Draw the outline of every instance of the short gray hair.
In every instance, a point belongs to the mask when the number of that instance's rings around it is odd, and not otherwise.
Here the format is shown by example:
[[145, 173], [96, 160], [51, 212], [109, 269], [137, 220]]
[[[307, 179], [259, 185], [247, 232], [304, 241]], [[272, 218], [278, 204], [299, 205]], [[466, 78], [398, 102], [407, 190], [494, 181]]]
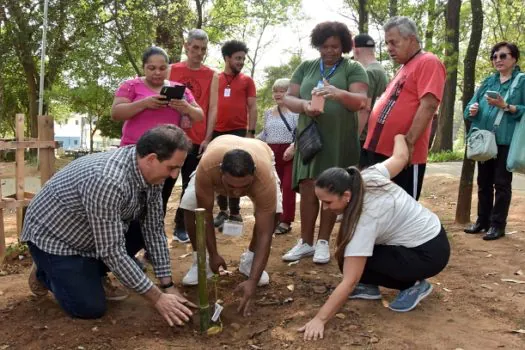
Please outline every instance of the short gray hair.
[[405, 38], [412, 35], [416, 37], [417, 41], [421, 43], [418, 33], [418, 29], [416, 24], [413, 20], [408, 17], [404, 16], [396, 16], [389, 19], [383, 27], [384, 31], [386, 32], [394, 28], [398, 29], [401, 36]]
[[286, 78], [280, 78], [275, 81], [272, 87], [272, 90], [279, 89], [283, 89], [287, 90], [289, 87], [290, 83], [290, 79]]
[[207, 34], [204, 30], [200, 29], [192, 29], [194, 30], [190, 30], [188, 34], [187, 41], [189, 43], [193, 41], [194, 40], [202, 40], [209, 41], [208, 35]]

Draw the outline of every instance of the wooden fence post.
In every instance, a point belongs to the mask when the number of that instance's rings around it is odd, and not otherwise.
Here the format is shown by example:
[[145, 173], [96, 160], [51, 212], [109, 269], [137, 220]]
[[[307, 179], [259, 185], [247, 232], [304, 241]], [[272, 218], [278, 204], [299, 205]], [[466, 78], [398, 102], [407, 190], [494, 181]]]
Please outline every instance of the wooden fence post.
[[[41, 178], [41, 187], [51, 178], [54, 173], [55, 169], [55, 164], [54, 148], [40, 148], [40, 157], [39, 161]], [[38, 116], [38, 137], [39, 141], [54, 141], [54, 122], [52, 117], [47, 115]]]

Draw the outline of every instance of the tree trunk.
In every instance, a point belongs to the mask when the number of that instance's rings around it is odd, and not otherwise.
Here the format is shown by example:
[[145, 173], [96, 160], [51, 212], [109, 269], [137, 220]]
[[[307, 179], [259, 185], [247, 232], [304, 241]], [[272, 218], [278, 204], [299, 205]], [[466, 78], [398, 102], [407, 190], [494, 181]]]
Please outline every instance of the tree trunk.
[[[464, 75], [463, 96], [462, 101], [464, 110], [474, 93], [475, 83], [475, 74], [476, 62], [482, 37], [483, 27], [483, 15], [482, 0], [471, 0], [472, 28], [469, 43], [464, 60]], [[470, 222], [471, 207], [473, 183], [474, 167], [474, 161], [466, 159], [466, 148], [463, 163], [459, 187], [455, 221], [459, 224], [464, 224]], [[465, 132], [468, 133], [471, 124], [465, 121]]]
[[398, 12], [398, 0], [389, 0], [389, 16], [392, 17], [397, 16]]
[[459, 48], [459, 28], [461, 0], [449, 0], [446, 9], [446, 40], [447, 44], [445, 48], [445, 65], [447, 68], [447, 78], [438, 121], [438, 127], [435, 140], [432, 146], [432, 151], [435, 152], [452, 150], [453, 140], [453, 132], [454, 110], [456, 97], [457, 79], [457, 72]]
[[436, 0], [428, 0], [428, 4], [427, 11], [428, 20], [427, 27], [425, 33], [425, 41], [424, 50], [431, 52], [433, 51], [433, 40], [435, 28], [435, 23], [437, 15], [436, 6]]
[[202, 29], [203, 21], [203, 6], [204, 0], [195, 0], [196, 7], [197, 13], [197, 17], [195, 29]]
[[358, 22], [358, 27], [359, 33], [368, 33], [368, 28], [369, 16], [367, 6], [367, 0], [358, 0], [359, 9], [358, 10], [359, 19]]

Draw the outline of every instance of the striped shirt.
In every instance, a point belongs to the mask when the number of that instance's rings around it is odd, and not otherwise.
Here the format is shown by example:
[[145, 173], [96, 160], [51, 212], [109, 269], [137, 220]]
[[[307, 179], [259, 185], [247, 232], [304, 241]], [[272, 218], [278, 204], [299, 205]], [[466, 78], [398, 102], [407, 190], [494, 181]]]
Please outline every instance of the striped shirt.
[[22, 235], [22, 241], [30, 241], [40, 249], [50, 254], [65, 256], [72, 255], [101, 259], [125, 286], [141, 294], [149, 290], [154, 284], [127, 254], [125, 244], [125, 234], [131, 221], [140, 219], [142, 232], [147, 250], [150, 255], [157, 278], [171, 276], [170, 258], [164, 228], [161, 193], [162, 185], [153, 185], [147, 184], [138, 167], [137, 156], [135, 146], [126, 146], [113, 151], [84, 156], [72, 162], [52, 177], [32, 200], [27, 210]]

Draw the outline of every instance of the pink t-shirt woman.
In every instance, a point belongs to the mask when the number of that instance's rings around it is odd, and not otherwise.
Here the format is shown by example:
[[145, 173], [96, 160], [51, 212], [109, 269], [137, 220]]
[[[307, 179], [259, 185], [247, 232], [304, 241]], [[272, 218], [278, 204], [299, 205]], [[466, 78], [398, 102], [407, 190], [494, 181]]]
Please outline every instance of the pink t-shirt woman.
[[[160, 124], [172, 124], [180, 126], [181, 114], [176, 110], [166, 105], [157, 109], [145, 109], [124, 122], [120, 146], [124, 146], [136, 143], [141, 136], [148, 130]], [[158, 95], [159, 94], [146, 85], [142, 78], [138, 77], [124, 82], [115, 93], [115, 97], [123, 97], [133, 102], [144, 99], [149, 97]], [[195, 100], [190, 90], [186, 89], [184, 94], [184, 98], [188, 103], [193, 104]], [[170, 86], [183, 85], [176, 82], [169, 81]]]

